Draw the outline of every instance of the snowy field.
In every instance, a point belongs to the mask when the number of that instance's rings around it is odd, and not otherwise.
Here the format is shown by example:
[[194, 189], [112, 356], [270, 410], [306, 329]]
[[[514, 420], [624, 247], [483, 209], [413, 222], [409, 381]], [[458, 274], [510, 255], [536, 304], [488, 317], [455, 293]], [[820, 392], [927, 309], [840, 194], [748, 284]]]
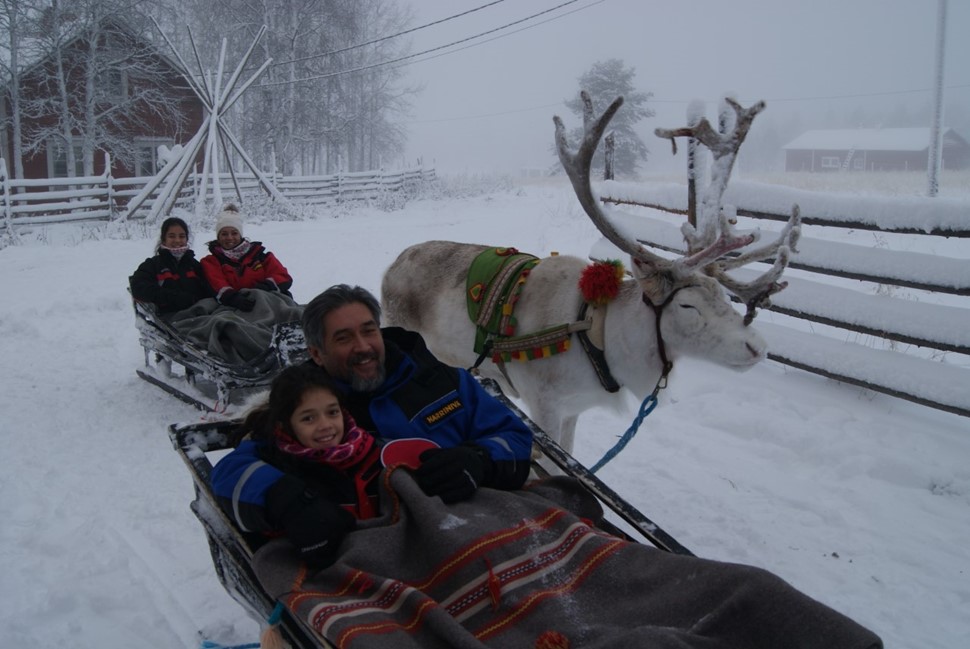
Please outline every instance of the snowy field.
[[[142, 360], [127, 290], [127, 277], [153, 249], [155, 229], [132, 225], [127, 234], [55, 225], [26, 236], [23, 244], [0, 249], [0, 355], [3, 359], [2, 442], [0, 457], [0, 647], [120, 649], [134, 647], [195, 648], [204, 638], [228, 645], [257, 641], [258, 627], [217, 583], [202, 528], [189, 510], [191, 478], [168, 442], [167, 425], [201, 420], [200, 413], [135, 377]], [[951, 649], [970, 646], [970, 421], [767, 362], [743, 374], [686, 359], [678, 364], [658, 406], [623, 453], [600, 472], [602, 478], [695, 553], [707, 557], [762, 566], [879, 633], [890, 648]], [[297, 222], [247, 223], [244, 234], [265, 243], [292, 272], [296, 299], [303, 303], [334, 282], [358, 283], [378, 293], [382, 273], [403, 247], [432, 237], [516, 247], [542, 256], [552, 251], [583, 256], [598, 237], [567, 188], [551, 183], [510, 189], [464, 199], [420, 200], [395, 213], [363, 208]], [[575, 455], [586, 464], [594, 464], [628, 426], [637, 404], [624, 413], [594, 410], [580, 417]], [[199, 253], [213, 232], [204, 227], [193, 238]]]

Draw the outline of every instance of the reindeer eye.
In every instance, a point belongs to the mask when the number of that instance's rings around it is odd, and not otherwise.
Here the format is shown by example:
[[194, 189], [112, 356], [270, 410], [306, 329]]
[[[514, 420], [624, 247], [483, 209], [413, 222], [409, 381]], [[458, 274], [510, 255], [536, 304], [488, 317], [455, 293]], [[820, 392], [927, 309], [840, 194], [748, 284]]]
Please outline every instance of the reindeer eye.
[[680, 304], [679, 307], [683, 309], [692, 309], [696, 310], [698, 309], [694, 306], [689, 304]]

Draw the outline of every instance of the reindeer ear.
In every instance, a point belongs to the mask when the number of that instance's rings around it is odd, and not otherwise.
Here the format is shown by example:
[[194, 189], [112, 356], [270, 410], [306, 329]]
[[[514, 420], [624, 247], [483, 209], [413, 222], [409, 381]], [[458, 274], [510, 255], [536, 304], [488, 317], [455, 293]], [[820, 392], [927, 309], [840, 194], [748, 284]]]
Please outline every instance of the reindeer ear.
[[640, 286], [641, 290], [654, 305], [662, 304], [671, 293], [673, 281], [668, 272], [658, 267], [656, 263], [631, 257], [631, 266], [633, 274]]

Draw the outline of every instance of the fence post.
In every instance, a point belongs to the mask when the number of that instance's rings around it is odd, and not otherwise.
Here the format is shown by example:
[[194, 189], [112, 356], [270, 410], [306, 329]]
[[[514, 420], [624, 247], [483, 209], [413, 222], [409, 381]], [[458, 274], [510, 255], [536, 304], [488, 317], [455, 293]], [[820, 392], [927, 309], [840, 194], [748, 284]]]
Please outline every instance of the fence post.
[[105, 167], [104, 176], [106, 184], [106, 199], [109, 216], [109, 221], [114, 220], [115, 212], [113, 181], [113, 177], [111, 173], [111, 160], [110, 155], [106, 150], [104, 153]]
[[4, 218], [8, 234], [12, 236], [13, 231], [10, 189], [9, 176], [7, 169], [5, 158], [0, 157], [0, 180], [2, 183]]
[[604, 139], [605, 144], [604, 155], [605, 159], [604, 180], [613, 180], [615, 176], [614, 169], [615, 143], [615, 136], [613, 131], [610, 131]]

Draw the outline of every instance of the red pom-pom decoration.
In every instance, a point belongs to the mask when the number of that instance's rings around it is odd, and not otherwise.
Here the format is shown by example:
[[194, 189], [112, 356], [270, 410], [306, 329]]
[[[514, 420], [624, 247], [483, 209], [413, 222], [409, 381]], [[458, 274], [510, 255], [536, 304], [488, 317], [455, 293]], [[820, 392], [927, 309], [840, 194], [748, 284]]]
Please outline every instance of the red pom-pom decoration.
[[607, 261], [596, 262], [586, 267], [582, 273], [578, 285], [585, 301], [596, 306], [605, 304], [615, 298], [618, 293], [625, 271], [622, 263], [618, 260], [605, 260]]

